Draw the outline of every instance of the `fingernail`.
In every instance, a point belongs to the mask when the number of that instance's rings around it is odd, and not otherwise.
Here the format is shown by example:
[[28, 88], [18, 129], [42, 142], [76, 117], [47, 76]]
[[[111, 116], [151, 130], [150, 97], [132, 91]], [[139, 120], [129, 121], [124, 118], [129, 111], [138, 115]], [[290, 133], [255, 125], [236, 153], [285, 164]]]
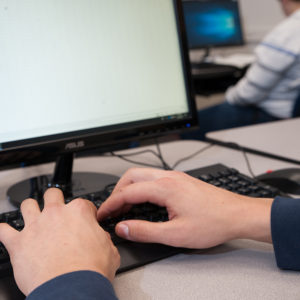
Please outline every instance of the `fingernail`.
[[128, 238], [129, 234], [129, 229], [127, 225], [125, 224], [119, 224], [118, 229], [121, 231], [122, 235], [123, 236]]

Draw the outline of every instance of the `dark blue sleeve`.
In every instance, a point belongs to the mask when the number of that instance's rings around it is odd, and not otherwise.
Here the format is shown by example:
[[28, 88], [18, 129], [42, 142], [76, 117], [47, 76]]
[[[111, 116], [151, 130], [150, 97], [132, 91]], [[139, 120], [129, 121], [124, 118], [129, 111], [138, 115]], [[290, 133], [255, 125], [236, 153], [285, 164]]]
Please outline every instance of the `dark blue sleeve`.
[[78, 271], [59, 276], [43, 284], [34, 290], [26, 299], [29, 300], [54, 300], [92, 300], [96, 299], [107, 300], [118, 300], [115, 294], [112, 286], [108, 279], [98, 273], [90, 271]]
[[276, 197], [273, 203], [271, 213], [271, 225], [272, 237], [276, 259], [278, 267], [284, 269], [296, 270], [300, 270], [300, 199], [285, 198], [281, 197]]

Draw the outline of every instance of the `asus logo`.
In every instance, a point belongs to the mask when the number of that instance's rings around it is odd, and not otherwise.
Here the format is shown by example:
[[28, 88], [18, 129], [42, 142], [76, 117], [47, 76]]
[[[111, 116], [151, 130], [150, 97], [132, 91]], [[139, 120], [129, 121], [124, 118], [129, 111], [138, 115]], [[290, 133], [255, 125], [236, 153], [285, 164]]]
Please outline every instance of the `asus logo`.
[[85, 142], [82, 140], [77, 142], [67, 143], [65, 146], [65, 150], [69, 150], [81, 148], [85, 146]]

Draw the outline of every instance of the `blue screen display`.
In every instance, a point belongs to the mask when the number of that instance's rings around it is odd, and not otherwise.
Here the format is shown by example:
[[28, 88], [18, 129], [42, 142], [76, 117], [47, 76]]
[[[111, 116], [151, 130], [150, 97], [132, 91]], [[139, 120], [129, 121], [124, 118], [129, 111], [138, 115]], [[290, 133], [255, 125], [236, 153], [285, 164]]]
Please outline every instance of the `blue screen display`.
[[243, 36], [241, 26], [238, 4], [237, 1], [193, 1], [183, 2], [186, 27], [188, 42], [190, 48], [198, 48], [231, 45], [239, 45], [243, 43]]

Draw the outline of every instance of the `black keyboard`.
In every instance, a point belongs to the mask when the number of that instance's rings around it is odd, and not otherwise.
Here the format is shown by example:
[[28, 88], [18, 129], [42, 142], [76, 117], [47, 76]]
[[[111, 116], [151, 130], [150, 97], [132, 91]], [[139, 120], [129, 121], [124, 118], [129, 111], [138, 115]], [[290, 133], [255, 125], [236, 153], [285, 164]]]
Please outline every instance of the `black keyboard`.
[[280, 190], [254, 179], [240, 173], [235, 169], [227, 167], [221, 164], [217, 164], [206, 167], [188, 171], [186, 173], [201, 180], [213, 185], [239, 194], [248, 196], [252, 197], [271, 198], [283, 194]]
[[203, 75], [208, 76], [217, 74], [220, 75], [233, 75], [237, 72], [239, 73], [241, 70], [234, 66], [209, 63], [201, 62], [203, 63], [193, 63], [191, 64], [192, 70], [192, 75], [197, 76]]
[[[121, 265], [118, 272], [121, 272], [138, 267], [157, 260], [182, 252], [184, 250], [157, 244], [144, 244], [127, 241], [117, 236], [114, 231], [115, 226], [119, 221], [129, 219], [140, 219], [155, 222], [163, 222], [168, 220], [168, 215], [166, 209], [152, 204], [147, 203], [140, 205], [136, 205], [126, 214], [119, 217], [106, 220], [100, 224], [103, 228], [111, 234], [112, 240], [120, 252], [121, 258]], [[279, 190], [239, 173], [238, 171], [220, 164], [210, 166], [193, 170], [186, 172], [187, 174], [216, 186], [233, 192], [254, 197], [272, 197], [281, 194]], [[17, 230], [23, 230], [24, 224], [20, 211], [17, 210], [0, 214], [0, 222], [5, 222], [9, 224]], [[90, 194], [80, 196], [93, 202], [98, 209], [112, 191], [114, 187], [114, 184], [108, 186], [103, 190]], [[8, 254], [4, 246], [0, 242], [0, 278], [12, 274], [12, 270]], [[72, 199], [66, 199], [66, 203], [72, 201]]]

